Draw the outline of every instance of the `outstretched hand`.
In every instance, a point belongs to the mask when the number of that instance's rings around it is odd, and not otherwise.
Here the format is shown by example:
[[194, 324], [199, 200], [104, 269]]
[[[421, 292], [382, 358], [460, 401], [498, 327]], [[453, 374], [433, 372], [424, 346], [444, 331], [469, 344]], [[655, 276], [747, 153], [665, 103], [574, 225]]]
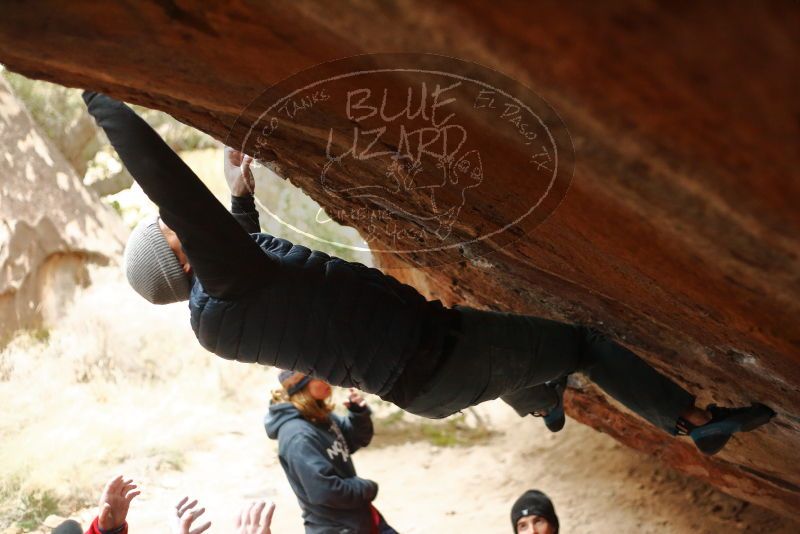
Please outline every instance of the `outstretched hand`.
[[200, 534], [212, 526], [210, 521], [196, 527], [192, 528], [194, 521], [205, 512], [205, 508], [193, 509], [198, 503], [197, 499], [190, 502], [188, 497], [184, 497], [176, 506], [177, 525], [176, 534]]
[[[268, 508], [266, 503], [262, 501], [253, 503], [248, 507], [244, 507], [236, 520], [237, 534], [271, 534], [271, 523], [275, 508], [275, 504], [270, 502]], [[262, 520], [261, 514], [266, 507], [267, 509]]]
[[118, 528], [125, 523], [130, 504], [133, 499], [141, 493], [131, 479], [126, 480], [120, 475], [110, 480], [105, 486], [99, 502], [98, 527], [103, 530], [113, 530]]
[[225, 177], [232, 195], [241, 197], [254, 194], [255, 187], [254, 180], [250, 167], [253, 158], [244, 154], [244, 153], [226, 146], [224, 149], [224, 171]]
[[349, 393], [348, 401], [344, 403], [347, 408], [353, 411], [359, 411], [363, 410], [367, 406], [366, 401], [362, 394], [354, 388], [350, 388]]

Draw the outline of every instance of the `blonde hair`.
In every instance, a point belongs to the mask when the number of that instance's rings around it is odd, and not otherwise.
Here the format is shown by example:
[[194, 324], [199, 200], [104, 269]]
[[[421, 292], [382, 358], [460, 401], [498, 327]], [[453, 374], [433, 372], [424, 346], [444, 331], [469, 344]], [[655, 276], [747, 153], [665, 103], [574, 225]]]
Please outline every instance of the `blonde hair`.
[[329, 419], [329, 414], [333, 411], [334, 407], [329, 401], [329, 399], [319, 400], [312, 397], [308, 390], [308, 385], [307, 385], [293, 395], [289, 396], [287, 391], [283, 388], [273, 391], [272, 396], [272, 403], [285, 402], [289, 402], [295, 406], [303, 417], [313, 423], [326, 423]]

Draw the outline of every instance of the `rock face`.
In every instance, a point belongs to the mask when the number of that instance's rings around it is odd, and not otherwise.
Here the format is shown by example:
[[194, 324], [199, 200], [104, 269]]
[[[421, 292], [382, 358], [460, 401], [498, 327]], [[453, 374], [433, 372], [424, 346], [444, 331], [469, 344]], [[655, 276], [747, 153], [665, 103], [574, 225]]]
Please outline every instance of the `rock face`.
[[[351, 0], [326, 11], [313, 2], [280, 3], [267, 7], [241, 1], [191, 3], [145, 1], [134, 3], [47, 2], [34, 12], [21, 3], [5, 5], [0, 25], [0, 61], [25, 75], [97, 90], [170, 113], [230, 144], [246, 143], [247, 130], [238, 127], [237, 118], [265, 88], [321, 62], [372, 51], [432, 52], [483, 64], [521, 82], [549, 102], [564, 121], [575, 149], [574, 175], [561, 204], [543, 224], [511, 234], [511, 239], [440, 251], [433, 262], [419, 254], [379, 253], [381, 265], [442, 300], [592, 324], [614, 336], [698, 396], [700, 403], [741, 404], [757, 400], [771, 405], [779, 415], [769, 427], [734, 439], [725, 452], [711, 459], [700, 456], [686, 441], [665, 436], [612, 403], [590, 385], [569, 390], [569, 415], [737, 496], [800, 519], [800, 346], [799, 179], [798, 71], [800, 12], [793, 2], [754, 3], [722, 11], [710, 4], [663, 7], [649, 2], [537, 4], [465, 2], [447, 6], [415, 0], [375, 3]], [[422, 197], [409, 196], [406, 204], [329, 196], [321, 185], [318, 155], [329, 142], [324, 132], [304, 124], [265, 139], [261, 157], [323, 204], [334, 218], [369, 235], [371, 223], [347, 208], [370, 201], [396, 215], [408, 212]], [[485, 124], [480, 139], [508, 152], [508, 161], [496, 160], [491, 170], [494, 182], [462, 204], [452, 238], [466, 240], [472, 231], [504, 225], [514, 202], [530, 202], [523, 171], [514, 163], [519, 153], [498, 124]], [[341, 191], [372, 182], [376, 169], [364, 161], [353, 163], [326, 184]], [[314, 119], [343, 133], [342, 121], [321, 104], [313, 109]], [[400, 229], [413, 229], [426, 224], [399, 215]]]
[[0, 160], [0, 290], [0, 335], [4, 338], [17, 329], [50, 324], [58, 318], [76, 288], [88, 283], [87, 263], [106, 263], [119, 257], [126, 232], [118, 216], [85, 188], [80, 179], [58, 150], [38, 131], [31, 118], [4, 79], [0, 78], [0, 145], [2, 149]]

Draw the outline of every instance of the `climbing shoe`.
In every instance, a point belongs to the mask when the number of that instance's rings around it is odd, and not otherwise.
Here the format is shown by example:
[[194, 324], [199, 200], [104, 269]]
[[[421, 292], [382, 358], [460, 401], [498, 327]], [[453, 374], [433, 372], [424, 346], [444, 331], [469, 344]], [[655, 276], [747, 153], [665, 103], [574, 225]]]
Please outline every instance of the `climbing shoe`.
[[546, 383], [547, 386], [553, 388], [557, 394], [557, 404], [545, 413], [534, 412], [533, 416], [542, 417], [546, 427], [552, 432], [559, 432], [565, 426], [565, 415], [563, 403], [563, 394], [566, 388], [567, 375], [558, 380]]
[[774, 417], [775, 413], [772, 409], [760, 403], [756, 403], [749, 407], [739, 408], [721, 408], [712, 404], [706, 409], [711, 413], [712, 417], [710, 421], [704, 425], [693, 428], [688, 434], [692, 439], [699, 450], [707, 455], [713, 455], [720, 451], [727, 443], [733, 434], [739, 432], [749, 432], [767, 423]]

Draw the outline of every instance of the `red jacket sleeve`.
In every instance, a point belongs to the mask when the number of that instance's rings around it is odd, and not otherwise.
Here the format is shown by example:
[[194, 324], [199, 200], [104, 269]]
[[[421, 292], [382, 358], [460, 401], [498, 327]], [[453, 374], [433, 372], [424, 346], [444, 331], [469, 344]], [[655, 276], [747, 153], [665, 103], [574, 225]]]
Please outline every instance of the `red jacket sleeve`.
[[[98, 525], [99, 518], [97, 516], [93, 521], [88, 529], [85, 534], [103, 534]], [[128, 534], [128, 525], [126, 521], [120, 529], [116, 529], [113, 531], [109, 531], [115, 534]], [[109, 530], [105, 532], [108, 534]]]

